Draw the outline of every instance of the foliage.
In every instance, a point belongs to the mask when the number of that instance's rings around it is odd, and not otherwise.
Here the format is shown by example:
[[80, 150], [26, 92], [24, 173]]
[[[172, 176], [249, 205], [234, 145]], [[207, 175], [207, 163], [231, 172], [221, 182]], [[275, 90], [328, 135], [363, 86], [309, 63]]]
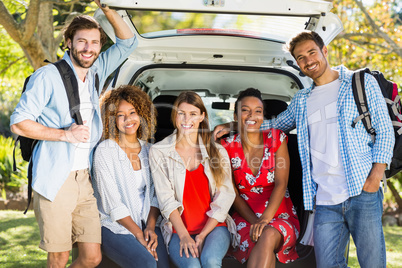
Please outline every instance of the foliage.
[[[351, 69], [357, 69], [365, 67], [382, 71], [386, 78], [394, 81], [402, 87], [402, 58], [399, 53], [402, 51], [402, 25], [398, 15], [400, 8], [395, 0], [390, 1], [386, 0], [374, 0], [372, 6], [363, 6], [368, 9], [368, 13], [373, 20], [378, 29], [374, 28], [361, 9], [357, 4], [357, 0], [334, 0], [334, 7], [331, 11], [339, 16], [344, 26], [344, 30], [329, 46], [329, 52], [330, 62], [334, 65], [342, 64]], [[384, 38], [379, 31], [387, 35], [389, 39]]]
[[21, 186], [25, 183], [26, 185], [27, 171], [27, 162], [23, 161], [18, 148], [16, 151], [16, 164], [17, 170], [15, 173], [13, 170], [13, 158], [14, 140], [10, 137], [11, 138], [6, 138], [0, 135], [0, 185], [2, 198], [6, 201], [6, 190], [16, 191], [20, 190]]

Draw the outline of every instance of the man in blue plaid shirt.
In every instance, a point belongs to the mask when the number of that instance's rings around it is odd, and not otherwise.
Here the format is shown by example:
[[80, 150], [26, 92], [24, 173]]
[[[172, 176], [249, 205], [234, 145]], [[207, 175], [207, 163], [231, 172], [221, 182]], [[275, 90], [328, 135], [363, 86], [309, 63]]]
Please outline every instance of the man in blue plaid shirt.
[[[361, 267], [386, 267], [386, 257], [385, 244], [381, 221], [383, 195], [380, 185], [384, 172], [391, 160], [395, 140], [392, 124], [380, 89], [374, 77], [365, 73], [365, 89], [373, 127], [376, 133], [374, 143], [360, 120], [354, 128], [350, 125], [359, 114], [354, 99], [352, 89], [352, 72], [341, 66], [331, 68], [327, 60], [328, 51], [321, 37], [315, 32], [305, 31], [296, 36], [288, 43], [287, 48], [295, 59], [302, 72], [313, 80], [313, 85], [296, 93], [286, 111], [282, 112], [276, 119], [265, 121], [261, 129], [273, 127], [287, 132], [297, 127], [298, 145], [303, 171], [303, 193], [305, 210], [312, 210], [315, 204], [316, 211], [313, 230], [317, 267], [347, 267], [344, 253], [351, 233], [356, 246], [358, 259]], [[219, 126], [213, 132], [219, 137], [225, 133], [224, 126]]]

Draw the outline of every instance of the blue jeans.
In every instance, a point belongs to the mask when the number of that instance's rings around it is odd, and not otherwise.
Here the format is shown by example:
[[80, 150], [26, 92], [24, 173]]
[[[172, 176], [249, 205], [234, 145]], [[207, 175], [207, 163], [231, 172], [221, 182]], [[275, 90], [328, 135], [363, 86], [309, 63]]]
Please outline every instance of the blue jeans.
[[102, 247], [103, 253], [121, 267], [147, 267], [169, 268], [169, 261], [167, 252], [161, 232], [159, 228], [155, 228], [155, 232], [158, 236], [158, 244], [157, 249], [158, 263], [154, 258], [147, 250], [144, 246], [140, 244], [134, 236], [130, 234], [125, 235], [121, 234], [116, 234], [110, 231], [108, 228], [102, 227]]
[[[193, 258], [190, 252], [189, 254], [190, 256], [188, 259], [183, 252], [183, 257], [180, 257], [180, 240], [177, 234], [174, 233], [168, 247], [171, 260], [178, 268], [208, 267], [222, 267], [222, 260], [226, 254], [230, 244], [230, 234], [226, 226], [221, 226], [215, 228], [205, 239], [204, 245], [201, 253], [199, 258]], [[194, 239], [195, 235], [190, 236]]]
[[383, 198], [382, 188], [373, 193], [363, 191], [360, 195], [352, 197], [340, 204], [334, 205], [317, 205], [314, 223], [314, 244], [317, 266], [326, 268], [335, 267], [347, 267], [344, 255], [346, 246], [349, 240], [351, 234], [356, 247], [358, 260], [361, 267], [368, 268], [372, 267], [377, 268], [386, 267], [386, 254], [385, 243], [381, 219], [383, 208], [382, 202]]

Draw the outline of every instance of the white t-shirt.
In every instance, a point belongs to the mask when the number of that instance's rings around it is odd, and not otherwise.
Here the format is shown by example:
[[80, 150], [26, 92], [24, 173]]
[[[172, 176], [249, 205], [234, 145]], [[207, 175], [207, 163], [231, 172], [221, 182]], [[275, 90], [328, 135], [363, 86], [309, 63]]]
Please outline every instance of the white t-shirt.
[[328, 84], [314, 87], [307, 101], [307, 106], [308, 126], [310, 147], [311, 161], [312, 169], [311, 167], [312, 178], [318, 185], [316, 200], [316, 205], [333, 205], [341, 203], [349, 198], [347, 183], [340, 153], [337, 123], [337, 112], [336, 108], [338, 93], [341, 83], [339, 78]]
[[[86, 121], [85, 125], [91, 127], [94, 111], [93, 105], [91, 101], [91, 96], [89, 90], [88, 83], [88, 79], [85, 79], [85, 83], [79, 79], [78, 80], [79, 93], [80, 103], [80, 112], [83, 122]], [[89, 168], [90, 141], [90, 140], [88, 142], [82, 143], [75, 143], [76, 148], [75, 150], [73, 167], [72, 167], [71, 171], [85, 169]]]

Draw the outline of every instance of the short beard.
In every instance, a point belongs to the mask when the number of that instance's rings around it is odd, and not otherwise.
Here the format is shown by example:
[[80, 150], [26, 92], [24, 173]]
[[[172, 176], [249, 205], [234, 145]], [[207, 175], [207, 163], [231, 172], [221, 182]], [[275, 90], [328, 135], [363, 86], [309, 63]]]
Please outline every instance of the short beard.
[[79, 53], [74, 47], [72, 43], [71, 46], [70, 53], [77, 65], [81, 67], [82, 68], [90, 68], [94, 63], [98, 57], [99, 56], [99, 52], [98, 54], [93, 54], [94, 56], [93, 61], [91, 62], [86, 61], [79, 58]]

